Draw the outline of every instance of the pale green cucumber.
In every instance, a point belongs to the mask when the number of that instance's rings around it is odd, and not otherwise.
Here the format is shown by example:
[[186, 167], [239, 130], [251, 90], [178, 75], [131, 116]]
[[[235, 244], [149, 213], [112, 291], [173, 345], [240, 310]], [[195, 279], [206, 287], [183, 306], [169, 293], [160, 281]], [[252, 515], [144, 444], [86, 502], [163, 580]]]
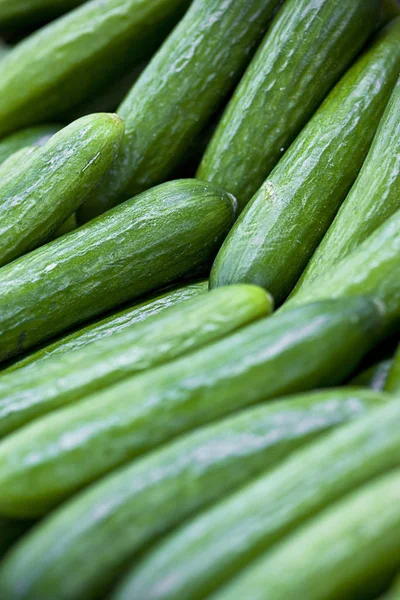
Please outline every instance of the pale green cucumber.
[[32, 146], [26, 146], [14, 152], [3, 161], [0, 165], [0, 185], [3, 185], [6, 180], [14, 175], [16, 169], [21, 169], [25, 167], [28, 163], [28, 158], [32, 153], [36, 151], [36, 148]]
[[[22, 130], [10, 135], [7, 137], [0, 140], [0, 163], [2, 163], [10, 156], [22, 148], [29, 146], [42, 146], [56, 133], [63, 127], [60, 125], [50, 124], [48, 125], [41, 125]], [[100, 113], [105, 111], [96, 111]]]

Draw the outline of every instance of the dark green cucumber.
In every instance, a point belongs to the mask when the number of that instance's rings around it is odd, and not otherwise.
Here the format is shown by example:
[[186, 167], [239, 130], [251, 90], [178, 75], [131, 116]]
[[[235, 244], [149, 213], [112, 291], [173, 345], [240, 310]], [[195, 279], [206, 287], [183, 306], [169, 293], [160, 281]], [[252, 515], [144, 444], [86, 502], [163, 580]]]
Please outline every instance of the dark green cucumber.
[[239, 85], [222, 118], [200, 165], [197, 175], [200, 179], [211, 181], [234, 194], [238, 200], [240, 210], [246, 205], [294, 139], [309, 120], [325, 96], [350, 64], [375, 28], [380, 9], [379, 0], [357, 0], [350, 3], [339, 3], [335, 0], [319, 0], [310, 6], [309, 0], [287, 0], [275, 19]]
[[[227, 494], [258, 474], [272, 468], [296, 449], [328, 430], [384, 404], [390, 396], [368, 390], [337, 390], [314, 392], [286, 398], [245, 411], [187, 435], [110, 475], [63, 506], [22, 542], [9, 559], [0, 574], [0, 588], [3, 593], [2, 600], [17, 597], [14, 592], [17, 582], [14, 578], [16, 573], [24, 573], [23, 591], [17, 598], [48, 600], [92, 599], [107, 588], [119, 574], [122, 566], [133, 560], [143, 546], [180, 523], [184, 519]], [[107, 551], [110, 539], [113, 539], [112, 552]], [[6, 579], [7, 594], [1, 586]]]
[[[211, 592], [217, 589], [257, 557], [277, 544], [302, 523], [362, 484], [400, 465], [400, 403], [393, 401], [352, 423], [345, 425], [300, 449], [274, 470], [266, 473], [178, 529], [146, 555], [128, 577], [125, 585], [115, 599], [142, 598], [149, 600], [185, 600], [211, 597]], [[310, 598], [309, 593], [296, 598]], [[252, 594], [239, 597], [253, 599]], [[10, 600], [19, 596], [10, 594]], [[374, 512], [374, 504], [368, 508]], [[353, 562], [358, 554], [354, 553]], [[395, 508], [398, 514], [398, 502]]]
[[400, 347], [399, 347], [396, 354], [388, 376], [387, 383], [386, 381], [385, 389], [390, 392], [396, 394], [400, 394]]
[[120, 155], [101, 188], [84, 205], [79, 212], [80, 220], [85, 221], [103, 212], [120, 201], [164, 180], [181, 161], [196, 134], [202, 129], [232, 88], [251, 58], [251, 53], [263, 35], [273, 11], [282, 0], [194, 0], [188, 12], [151, 61], [117, 111], [124, 121], [126, 128], [125, 142]]
[[123, 73], [132, 65], [140, 63], [143, 59], [151, 55], [187, 7], [190, 0], [90, 0], [70, 13], [40, 29], [15, 46], [0, 63], [0, 136], [27, 126], [42, 123], [54, 118], [60, 118], [66, 110], [70, 110]]
[[373, 45], [346, 74], [329, 95], [245, 209], [226, 240], [214, 264], [210, 280], [212, 287], [237, 282], [255, 283], [269, 290], [278, 305], [290, 293], [330, 224], [358, 174], [398, 76], [400, 65], [400, 18], [384, 30]]
[[377, 390], [384, 390], [391, 367], [393, 363], [393, 359], [389, 358], [376, 363], [367, 369], [358, 374], [350, 381], [348, 385], [353, 386], [362, 386]]
[[68, 233], [69, 233], [77, 228], [77, 221], [76, 216], [77, 215], [73, 214], [58, 228], [54, 234], [53, 233], [52, 239], [55, 239], [62, 236]]
[[[386, 581], [386, 586], [400, 565], [400, 468], [366, 484], [324, 511], [285, 540], [273, 551], [264, 555], [241, 574], [233, 579], [226, 587], [212, 596], [213, 600], [235, 600], [246, 597], [256, 600], [296, 600], [301, 597], [310, 600], [351, 600], [362, 597], [371, 597], [371, 592]], [[121, 593], [113, 596], [119, 600], [137, 597]], [[281, 576], [290, 569], [290, 578]]]
[[233, 221], [235, 210], [233, 198], [215, 186], [195, 180], [182, 180], [164, 184], [146, 192], [83, 227], [44, 246], [0, 269], [0, 360], [5, 360], [66, 330], [121, 304], [174, 281], [190, 270], [213, 258]]
[[311, 259], [297, 285], [298, 289], [304, 284], [308, 284], [334, 264], [351, 252], [400, 207], [400, 78], [399, 78], [378, 129], [369, 153], [360, 172], [359, 177], [341, 207], [335, 219]]
[[207, 280], [182, 285], [166, 290], [162, 293], [158, 292], [145, 300], [131, 306], [75, 331], [18, 360], [8, 368], [2, 371], [1, 375], [26, 366], [31, 366], [55, 356], [68, 353], [84, 347], [88, 344], [123, 331], [132, 325], [143, 321], [162, 312], [167, 308], [177, 305], [184, 301], [198, 296], [207, 292], [208, 286]]
[[380, 329], [382, 315], [376, 303], [367, 298], [360, 297], [319, 303], [256, 322], [218, 342], [187, 356], [126, 380], [75, 404], [43, 417], [5, 438], [0, 444], [0, 515], [32, 517], [44, 513], [77, 490], [115, 468], [183, 433], [247, 406], [271, 398], [340, 382], [347, 376], [373, 344]]
[[0, 518], [0, 560], [2, 560], [4, 556], [17, 541], [20, 538], [27, 532], [31, 525], [30, 521], [22, 521]]
[[0, 30], [6, 30], [12, 28], [18, 28], [35, 25], [56, 18], [83, 3], [86, 0], [0, 0]]
[[33, 420], [56, 409], [76, 402], [84, 397], [104, 389], [135, 374], [174, 359], [221, 338], [249, 323], [272, 313], [272, 300], [264, 290], [254, 286], [241, 285], [222, 288], [170, 308], [144, 322], [134, 324], [120, 331], [69, 353], [52, 357], [33, 367], [26, 367], [0, 377], [0, 438]]
[[400, 5], [398, 0], [382, 0], [382, 25], [399, 16], [400, 16]]
[[56, 133], [61, 129], [62, 125], [51, 124], [47, 125], [41, 125], [22, 130], [5, 138], [0, 141], [0, 163], [2, 163], [10, 156], [19, 150], [28, 146], [42, 146]]
[[383, 597], [382, 600], [400, 600], [400, 577], [398, 576], [388, 594]]
[[115, 115], [107, 113], [99, 113], [79, 119], [57, 133], [42, 147], [22, 159], [22, 164], [15, 165], [0, 184], [0, 210], [2, 215], [0, 233], [0, 266], [4, 265], [44, 243], [75, 211], [87, 196], [99, 183], [116, 156], [124, 135], [124, 127], [120, 118]]

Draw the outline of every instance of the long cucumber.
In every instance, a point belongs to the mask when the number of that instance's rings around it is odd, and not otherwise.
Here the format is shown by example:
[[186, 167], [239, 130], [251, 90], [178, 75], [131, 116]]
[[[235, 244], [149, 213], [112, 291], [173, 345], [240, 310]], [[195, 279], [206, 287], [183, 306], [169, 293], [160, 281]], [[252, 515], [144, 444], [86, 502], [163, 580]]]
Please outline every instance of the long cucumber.
[[332, 221], [358, 174], [399, 74], [400, 62], [400, 17], [386, 27], [375, 42], [350, 69], [329, 95], [245, 209], [230, 233], [215, 261], [210, 278], [212, 287], [237, 282], [255, 283], [269, 290], [279, 305], [292, 290]]
[[389, 358], [380, 361], [359, 373], [353, 378], [350, 381], [348, 385], [368, 387], [377, 390], [384, 390], [386, 385], [389, 373], [393, 363], [393, 359]]
[[86, 0], [11, 0], [0, 0], [0, 30], [4, 31], [13, 27], [20, 28], [24, 26], [32, 26], [51, 19], [56, 18], [83, 3]]
[[7, 158], [19, 150], [28, 146], [42, 146], [56, 133], [63, 127], [61, 125], [53, 124], [47, 125], [40, 125], [22, 130], [8, 136], [0, 141], [0, 164], [4, 162]]
[[[386, 403], [390, 396], [365, 390], [347, 390], [339, 389], [315, 392], [285, 398], [250, 409], [187, 435], [109, 476], [61, 507], [20, 544], [7, 561], [0, 575], [0, 589], [4, 594], [3, 600], [10, 598], [50, 600], [72, 600], [78, 598], [93, 599], [114, 581], [122, 566], [132, 560], [144, 546], [188, 517], [241, 485], [258, 474], [274, 467], [295, 450], [329, 429], [338, 426]], [[24, 573], [23, 591], [16, 595], [16, 573]], [[109, 539], [113, 539], [112, 552], [108, 551]]]
[[396, 353], [393, 363], [389, 372], [388, 378], [385, 387], [386, 390], [392, 393], [396, 394], [400, 394], [400, 346]]

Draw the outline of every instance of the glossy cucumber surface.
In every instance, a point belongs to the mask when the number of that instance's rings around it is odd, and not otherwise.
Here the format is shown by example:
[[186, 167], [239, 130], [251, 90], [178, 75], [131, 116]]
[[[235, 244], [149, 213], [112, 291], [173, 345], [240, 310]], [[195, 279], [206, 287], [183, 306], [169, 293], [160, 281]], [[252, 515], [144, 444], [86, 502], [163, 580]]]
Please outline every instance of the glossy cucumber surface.
[[320, 0], [313, 2], [306, 0], [287, 0], [277, 15], [235, 92], [222, 118], [201, 162], [197, 175], [199, 179], [211, 181], [234, 194], [238, 199], [240, 210], [246, 205], [303, 127], [309, 120], [321, 102], [358, 53], [375, 27], [380, 8], [379, 0], [359, 0], [349, 3], [339, 3], [334, 0]]
[[388, 392], [395, 394], [400, 394], [400, 346], [396, 353], [393, 363], [389, 372], [388, 378], [386, 383], [385, 388]]
[[0, 0], [0, 29], [3, 30], [14, 27], [19, 29], [24, 26], [31, 26], [50, 19], [56, 18], [83, 3], [86, 0]]
[[40, 125], [22, 130], [8, 136], [0, 140], [0, 163], [2, 163], [10, 156], [19, 150], [28, 146], [42, 146], [56, 133], [63, 127], [61, 125], [53, 124], [47, 125]]
[[7, 437], [0, 444], [0, 515], [32, 517], [41, 515], [77, 490], [115, 468], [183, 433], [252, 404], [282, 395], [339, 383], [347, 376], [373, 344], [381, 327], [382, 314], [377, 304], [369, 299], [360, 297], [310, 305], [256, 322], [221, 340], [187, 356], [123, 381], [75, 404], [46, 415]]
[[[8, 583], [6, 598], [52, 600], [56, 595], [58, 600], [91, 599], [110, 585], [119, 574], [121, 567], [133, 561], [142, 547], [180, 523], [184, 519], [210, 504], [258, 474], [274, 467], [290, 453], [330, 429], [350, 420], [359, 418], [367, 412], [385, 404], [391, 397], [367, 390], [350, 390], [336, 389], [288, 397], [250, 409], [189, 434], [110, 475], [63, 506], [46, 520], [18, 546], [3, 569]], [[19, 571], [24, 573], [23, 591], [15, 595], [17, 580], [13, 578]], [[108, 551], [109, 539], [113, 540], [112, 552]]]
[[66, 330], [121, 304], [176, 280], [190, 270], [210, 260], [214, 257], [233, 221], [235, 209], [232, 197], [213, 185], [195, 180], [181, 180], [164, 184], [146, 192], [71, 233], [40, 248], [0, 269], [0, 359], [4, 360], [24, 351]]
[[376, 363], [367, 369], [364, 370], [353, 378], [350, 381], [348, 385], [353, 386], [359, 386], [368, 387], [375, 390], [384, 390], [391, 367], [393, 363], [393, 358], [388, 359]]
[[21, 148], [10, 155], [0, 164], [0, 179], [2, 184], [10, 177], [12, 178], [17, 168], [18, 169], [24, 168], [28, 163], [28, 158], [32, 153], [36, 151], [36, 148], [32, 146], [27, 146]]
[[329, 95], [242, 213], [220, 251], [214, 264], [210, 279], [211, 287], [240, 282], [255, 283], [269, 290], [278, 306], [292, 290], [332, 221], [358, 174], [399, 74], [400, 62], [400, 18], [383, 30], [375, 42], [350, 69]]

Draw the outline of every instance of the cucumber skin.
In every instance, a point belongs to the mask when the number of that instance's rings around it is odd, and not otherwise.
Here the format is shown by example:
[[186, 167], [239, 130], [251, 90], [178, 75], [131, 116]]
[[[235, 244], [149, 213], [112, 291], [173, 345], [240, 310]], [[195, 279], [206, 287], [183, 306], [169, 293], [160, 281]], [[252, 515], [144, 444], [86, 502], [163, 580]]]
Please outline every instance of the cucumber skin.
[[5, 180], [13, 176], [13, 174], [17, 168], [19, 169], [24, 168], [28, 161], [28, 157], [36, 151], [36, 148], [32, 146], [28, 146], [20, 149], [13, 153], [0, 164], [0, 173], [1, 183], [4, 184]]
[[[6, 580], [15, 589], [14, 573], [24, 573], [24, 592], [17, 596], [11, 591], [2, 598], [25, 598], [45, 600], [71, 600], [75, 598], [93, 599], [118, 576], [122, 566], [131, 562], [143, 546], [178, 524], [184, 519], [227, 494], [258, 474], [272, 468], [293, 451], [326, 431], [347, 421], [358, 418], [370, 410], [382, 405], [390, 396], [368, 390], [345, 390], [340, 389], [307, 393], [250, 409], [185, 436], [110, 475], [63, 506], [21, 543], [0, 572], [0, 584]], [[113, 539], [113, 553], [106, 551], [110, 539]], [[111, 507], [100, 514], [103, 506]]]
[[351, 68], [332, 91], [240, 216], [221, 249], [213, 266], [210, 278], [211, 287], [233, 283], [252, 283], [268, 288], [278, 306], [290, 293], [330, 224], [358, 174], [397, 78], [400, 65], [400, 19], [386, 27], [375, 43]]
[[0, 235], [0, 267], [8, 263], [44, 243], [75, 211], [92, 190], [97, 186], [116, 157], [124, 135], [124, 124], [118, 116], [106, 113], [99, 113], [79, 119], [56, 134], [41, 148], [36, 150], [27, 157], [22, 157], [22, 165], [18, 162], [0, 185], [0, 207], [2, 214], [2, 225]]
[[177, 358], [215, 341], [252, 322], [271, 313], [273, 308], [272, 298], [261, 288], [240, 285], [224, 288], [171, 308], [145, 322], [133, 325], [119, 332], [64, 355], [55, 356], [31, 368], [27, 367], [0, 377], [0, 439], [30, 422], [57, 409], [77, 402], [90, 394], [96, 393], [136, 374]]
[[140, 302], [75, 331], [24, 357], [5, 369], [1, 371], [0, 375], [8, 373], [29, 365], [30, 367], [54, 357], [80, 349], [91, 343], [123, 331], [132, 325], [143, 321], [162, 312], [168, 308], [207, 292], [208, 286], [208, 281], [200, 281], [176, 287], [167, 290], [162, 293], [158, 292], [150, 297]]
[[75, 213], [69, 217], [56, 231], [53, 235], [51, 239], [56, 239], [64, 235], [73, 231], [77, 228], [77, 222]]
[[211, 181], [235, 195], [242, 210], [278, 162], [282, 155], [309, 120], [324, 98], [358, 53], [375, 27], [379, 12], [379, 2], [375, 0], [353, 2], [349, 5], [330, 0], [319, 0], [310, 6], [309, 0], [290, 0], [285, 3], [265, 37], [233, 96], [204, 155], [197, 174], [198, 179]]
[[2, 560], [5, 554], [9, 551], [10, 547], [14, 545], [22, 536], [26, 534], [31, 525], [30, 521], [22, 521], [0, 518], [0, 560]]
[[376, 303], [367, 298], [352, 298], [307, 306], [293, 312], [270, 317], [248, 326], [222, 340], [172, 362], [126, 380], [75, 404], [43, 417], [5, 438], [0, 445], [0, 515], [28, 518], [41, 515], [77, 490], [115, 468], [183, 433], [252, 404], [272, 398], [321, 386], [334, 385], [343, 380], [371, 347], [380, 329], [382, 315]]
[[3, 31], [14, 27], [19, 29], [23, 26], [30, 26], [38, 24], [46, 20], [50, 20], [56, 18], [86, 1], [84, 0], [14, 0], [10, 3], [9, 0], [0, 0], [0, 27]]
[[248, 0], [241, 2], [234, 0], [194, 0], [186, 14], [155, 55], [117, 111], [125, 123], [126, 131], [125, 141], [120, 155], [101, 188], [82, 207], [78, 215], [81, 222], [85, 222], [126, 198], [165, 180], [183, 158], [194, 137], [198, 134], [235, 84], [251, 57], [251, 53], [265, 32], [269, 18], [281, 0]]
[[342, 205], [335, 219], [309, 262], [296, 287], [300, 289], [303, 284], [310, 283], [331, 266], [350, 253], [400, 207], [400, 77], [393, 92], [379, 126], [369, 153], [360, 172], [359, 176], [345, 201]]
[[182, 14], [188, 4], [188, 0], [106, 0], [91, 0], [57, 20], [40, 29], [18, 44], [0, 63], [0, 137], [24, 127], [60, 118], [66, 111], [78, 106], [88, 97], [115, 79], [129, 68], [151, 55]]
[[364, 370], [351, 380], [348, 385], [353, 386], [358, 386], [367, 387], [379, 391], [383, 391], [385, 388], [388, 376], [394, 360], [390, 358], [378, 362], [367, 369]]
[[[194, 598], [215, 597], [211, 594], [264, 552], [271, 550], [301, 524], [364, 483], [400, 465], [400, 433], [398, 427], [400, 405], [394, 401], [370, 414], [327, 434], [297, 451], [272, 471], [263, 475], [185, 524], [167, 537], [144, 557], [122, 586], [120, 593], [113, 596], [113, 600], [125, 600], [130, 592], [130, 598], [145, 598], [149, 600], [188, 600]], [[303, 596], [299, 594], [297, 598], [309, 598], [308, 594]]]
[[47, 125], [40, 125], [19, 131], [1, 140], [0, 141], [0, 164], [4, 162], [7, 158], [19, 150], [28, 146], [42, 146], [56, 133], [62, 128], [62, 125], [52, 124]]
[[385, 388], [389, 392], [395, 394], [400, 394], [400, 346], [399, 346], [389, 373]]
[[44, 246], [0, 269], [0, 360], [4, 360], [24, 351], [67, 329], [119, 305], [176, 280], [189, 270], [214, 257], [233, 221], [235, 210], [232, 197], [213, 185], [193, 180], [183, 180], [164, 184], [148, 191], [71, 233]]

